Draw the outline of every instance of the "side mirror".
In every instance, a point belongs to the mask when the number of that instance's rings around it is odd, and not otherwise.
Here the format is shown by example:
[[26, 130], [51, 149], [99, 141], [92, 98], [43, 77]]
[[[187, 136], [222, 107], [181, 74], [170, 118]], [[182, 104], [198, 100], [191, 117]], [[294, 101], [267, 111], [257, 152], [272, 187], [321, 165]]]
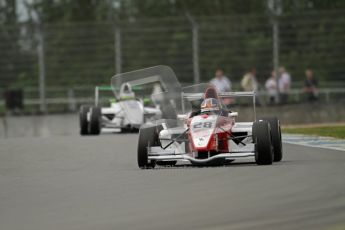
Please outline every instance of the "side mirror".
[[238, 112], [232, 112], [227, 115], [230, 117], [237, 117], [238, 116]]

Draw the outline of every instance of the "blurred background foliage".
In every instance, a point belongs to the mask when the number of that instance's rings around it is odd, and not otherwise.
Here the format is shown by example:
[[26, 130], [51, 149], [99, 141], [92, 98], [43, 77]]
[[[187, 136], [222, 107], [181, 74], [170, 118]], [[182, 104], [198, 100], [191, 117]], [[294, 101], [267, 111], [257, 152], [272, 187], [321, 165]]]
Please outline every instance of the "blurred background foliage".
[[[37, 42], [37, 35], [42, 34], [44, 38], [46, 73], [48, 87], [108, 84], [110, 77], [116, 73], [114, 61], [114, 28], [121, 28], [122, 52], [122, 72], [160, 64], [170, 65], [175, 69], [180, 80], [184, 82], [191, 82], [193, 73], [192, 64], [191, 26], [186, 16], [188, 14], [193, 16], [199, 25], [200, 67], [202, 81], [206, 81], [213, 77], [214, 68], [222, 67], [233, 81], [239, 81], [245, 71], [253, 66], [257, 67], [259, 79], [263, 80], [267, 78], [272, 68], [272, 30], [271, 19], [266, 0], [96, 0], [1, 0], [0, 8], [0, 88], [31, 86], [36, 87], [38, 83]], [[283, 14], [279, 17], [280, 27], [280, 63], [286, 66], [294, 79], [302, 80], [304, 69], [308, 67], [315, 69], [316, 75], [323, 81], [345, 81], [345, 75], [345, 0], [282, 0]], [[21, 19], [19, 14], [28, 15]], [[18, 11], [18, 3], [23, 8]]]

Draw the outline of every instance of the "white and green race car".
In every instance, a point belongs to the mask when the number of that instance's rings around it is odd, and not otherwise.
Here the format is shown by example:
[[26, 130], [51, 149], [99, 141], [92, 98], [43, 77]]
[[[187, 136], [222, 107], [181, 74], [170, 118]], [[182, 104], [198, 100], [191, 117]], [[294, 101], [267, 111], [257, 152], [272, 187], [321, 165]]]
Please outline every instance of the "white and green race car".
[[[159, 108], [153, 104], [149, 107], [150, 102], [150, 98], [137, 98], [130, 83], [122, 83], [118, 91], [110, 87], [98, 86], [95, 87], [95, 106], [89, 106], [85, 105], [81, 106], [79, 114], [80, 120], [80, 135], [99, 135], [101, 131], [106, 129], [111, 131], [132, 132], [138, 132], [140, 126], [152, 119], [159, 119], [161, 112]], [[101, 107], [100, 92], [103, 91], [115, 91], [115, 98], [109, 99], [110, 106], [105, 107]]]

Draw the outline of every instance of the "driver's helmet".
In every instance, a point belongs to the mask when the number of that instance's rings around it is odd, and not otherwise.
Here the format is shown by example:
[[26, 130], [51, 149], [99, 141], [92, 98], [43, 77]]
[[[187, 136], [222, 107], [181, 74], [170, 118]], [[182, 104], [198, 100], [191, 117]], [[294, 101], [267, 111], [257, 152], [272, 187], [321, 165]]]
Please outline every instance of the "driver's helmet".
[[219, 101], [217, 99], [213, 98], [206, 98], [201, 104], [201, 111], [202, 113], [209, 112], [214, 112], [219, 111], [221, 106], [220, 105]]
[[135, 98], [135, 94], [132, 90], [132, 88], [130, 84], [128, 83], [126, 83], [122, 85], [120, 90], [120, 94], [119, 96], [121, 100], [126, 100], [133, 99]]

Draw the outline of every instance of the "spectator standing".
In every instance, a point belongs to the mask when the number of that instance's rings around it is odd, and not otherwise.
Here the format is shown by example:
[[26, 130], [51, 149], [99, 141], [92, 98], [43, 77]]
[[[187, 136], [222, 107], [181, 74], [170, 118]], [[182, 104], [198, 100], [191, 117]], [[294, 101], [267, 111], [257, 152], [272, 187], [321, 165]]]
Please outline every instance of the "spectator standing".
[[288, 100], [291, 84], [291, 77], [290, 75], [283, 66], [279, 68], [279, 72], [280, 76], [278, 82], [279, 91], [280, 95], [280, 102], [281, 104], [285, 104], [289, 101]]
[[[256, 73], [256, 69], [257, 68], [253, 67], [244, 75], [241, 81], [241, 85], [244, 91], [252, 91], [257, 92], [259, 87], [259, 84], [257, 80]], [[257, 95], [256, 96], [256, 105], [260, 106], [261, 104], [259, 99]]]
[[243, 77], [241, 81], [241, 85], [244, 91], [255, 91], [255, 93], [258, 89], [258, 82], [256, 76], [256, 68], [251, 68]]
[[224, 71], [222, 69], [218, 68], [215, 73], [215, 77], [210, 81], [210, 84], [214, 86], [218, 92], [227, 92], [231, 90], [231, 81], [224, 75]]
[[313, 101], [318, 99], [318, 93], [317, 88], [318, 84], [317, 79], [314, 78], [314, 75], [312, 70], [310, 69], [306, 69], [305, 74], [306, 80], [305, 78], [304, 87], [304, 92], [306, 93], [308, 101]]
[[265, 84], [265, 87], [267, 91], [268, 97], [268, 103], [269, 105], [273, 105], [276, 104], [277, 100], [278, 93], [277, 88], [276, 73], [274, 69], [271, 73], [271, 74], [270, 78], [268, 78]]

